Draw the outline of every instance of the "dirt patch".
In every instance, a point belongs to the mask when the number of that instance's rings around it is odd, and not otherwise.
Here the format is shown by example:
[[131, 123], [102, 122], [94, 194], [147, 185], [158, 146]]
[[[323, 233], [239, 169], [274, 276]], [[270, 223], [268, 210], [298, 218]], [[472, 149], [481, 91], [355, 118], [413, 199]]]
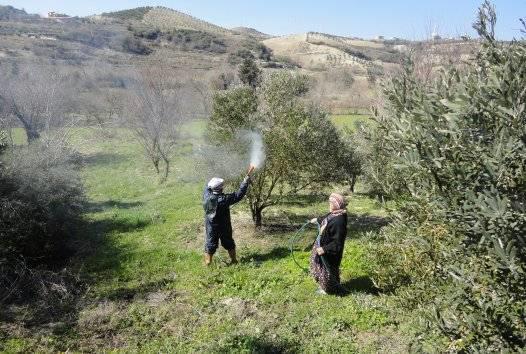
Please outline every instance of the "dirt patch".
[[116, 317], [122, 316], [126, 305], [122, 303], [111, 301], [103, 301], [90, 308], [87, 308], [80, 312], [79, 316], [78, 325], [83, 328], [97, 329], [102, 332]]
[[145, 299], [146, 304], [149, 306], [153, 307], [157, 307], [173, 299], [174, 297], [174, 293], [170, 291], [155, 291], [157, 292], [153, 292], [146, 294]]
[[377, 332], [358, 332], [355, 337], [356, 343], [358, 348], [362, 348], [365, 352], [384, 353], [394, 354], [397, 353], [407, 353], [409, 350], [408, 345], [400, 334], [399, 335], [393, 327], [383, 328], [381, 333]]
[[230, 298], [226, 298], [220, 301], [220, 303], [225, 309], [228, 314], [240, 321], [252, 316], [254, 316], [257, 312], [257, 307], [253, 302], [235, 297]]

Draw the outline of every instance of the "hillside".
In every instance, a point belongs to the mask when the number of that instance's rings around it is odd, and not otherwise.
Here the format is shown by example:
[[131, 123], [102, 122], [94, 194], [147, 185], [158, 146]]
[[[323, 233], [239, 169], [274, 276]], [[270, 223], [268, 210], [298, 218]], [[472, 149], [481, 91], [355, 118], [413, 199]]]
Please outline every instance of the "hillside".
[[311, 42], [310, 36], [312, 37], [310, 33], [293, 35], [268, 39], [262, 42], [267, 46], [273, 50], [275, 54], [288, 57], [299, 63], [303, 68], [317, 70], [326, 68], [328, 66], [333, 66], [352, 67], [363, 70], [370, 63], [335, 46], [322, 42]]
[[203, 78], [201, 71], [211, 72], [209, 77], [235, 71], [246, 51], [251, 51], [265, 71], [295, 68], [311, 76], [314, 84], [312, 96], [330, 111], [346, 111], [351, 108], [367, 109], [374, 101], [375, 83], [378, 78], [396, 70], [401, 59], [408, 50], [415, 49], [425, 54], [431, 66], [439, 67], [453, 54], [462, 60], [468, 59], [472, 42], [447, 42], [425, 43], [402, 41], [373, 41], [314, 32], [272, 38], [256, 29], [245, 27], [227, 29], [178, 11], [163, 7], [141, 7], [81, 18], [70, 18], [66, 21], [43, 18], [9, 6], [0, 7], [0, 59], [10, 61], [33, 63], [47, 60], [50, 64], [58, 61], [72, 68], [81, 65], [97, 65], [101, 61], [110, 65], [122, 67], [148, 65], [159, 62], [193, 73]]
[[31, 19], [35, 19], [39, 18], [39, 16], [34, 14], [29, 14], [24, 10], [17, 9], [12, 6], [4, 6], [0, 5], [0, 19], [1, 21], [8, 20], [14, 20]]
[[231, 29], [232, 32], [244, 35], [252, 36], [258, 38], [263, 39], [267, 39], [272, 37], [272, 36], [259, 31], [253, 28], [243, 27], [236, 27]]

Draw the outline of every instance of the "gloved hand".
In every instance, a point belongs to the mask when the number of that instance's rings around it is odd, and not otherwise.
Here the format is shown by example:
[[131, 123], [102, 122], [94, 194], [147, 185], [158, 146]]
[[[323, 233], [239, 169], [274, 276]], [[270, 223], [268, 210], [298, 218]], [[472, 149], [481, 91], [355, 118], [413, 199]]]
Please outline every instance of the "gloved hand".
[[314, 218], [309, 221], [311, 224], [317, 224], [318, 222], [317, 218]]
[[251, 180], [250, 175], [246, 175], [243, 181], [245, 183], [247, 183]]

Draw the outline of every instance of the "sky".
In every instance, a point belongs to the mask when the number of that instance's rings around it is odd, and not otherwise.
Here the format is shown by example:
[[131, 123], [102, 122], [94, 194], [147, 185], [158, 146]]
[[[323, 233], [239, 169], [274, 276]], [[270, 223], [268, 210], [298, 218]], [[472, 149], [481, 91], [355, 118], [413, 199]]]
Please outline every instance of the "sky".
[[[143, 6], [164, 6], [178, 10], [215, 24], [228, 28], [240, 26], [251, 27], [263, 32], [274, 35], [283, 35], [313, 31], [345, 36], [354, 36], [364, 38], [373, 38], [381, 34], [387, 38], [394, 37], [410, 39], [425, 39], [434, 31], [443, 36], [476, 35], [471, 26], [475, 18], [477, 10], [483, 0], [326, 0], [320, 1], [300, 0], [110, 0], [73, 1], [69, 0], [0, 0], [0, 5], [11, 5], [17, 8], [23, 8], [30, 13], [46, 14], [49, 10], [76, 16], [84, 16]], [[521, 37], [519, 18], [526, 18], [526, 0], [493, 0], [498, 13], [496, 34], [498, 38], [506, 40]]]

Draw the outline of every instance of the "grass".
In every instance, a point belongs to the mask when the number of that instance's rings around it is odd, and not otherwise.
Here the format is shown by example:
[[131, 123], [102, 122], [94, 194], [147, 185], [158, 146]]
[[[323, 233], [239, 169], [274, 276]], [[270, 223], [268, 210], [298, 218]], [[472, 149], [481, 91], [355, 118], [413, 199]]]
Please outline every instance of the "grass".
[[[83, 245], [77, 266], [90, 287], [76, 308], [57, 325], [35, 330], [15, 330], [0, 348], [6, 352], [53, 351], [196, 352], [351, 352], [404, 351], [405, 343], [397, 328], [383, 297], [375, 293], [365, 255], [372, 242], [365, 234], [378, 228], [367, 220], [382, 220], [386, 213], [375, 201], [361, 195], [353, 195], [349, 206], [350, 228], [342, 265], [342, 280], [350, 293], [343, 297], [315, 295], [316, 283], [296, 266], [288, 250], [289, 240], [305, 219], [323, 214], [327, 207], [325, 190], [320, 196], [308, 194], [288, 200], [280, 207], [268, 210], [264, 217], [271, 226], [255, 232], [245, 203], [233, 207], [234, 237], [238, 245], [240, 265], [228, 266], [226, 251], [220, 249], [210, 269], [202, 265], [203, 233], [201, 199], [203, 181], [192, 177], [193, 159], [188, 145], [202, 138], [204, 123], [196, 122], [186, 128], [186, 138], [175, 160], [176, 167], [167, 182], [160, 186], [153, 170], [126, 131], [116, 131], [112, 139], [103, 139], [87, 129], [79, 130], [73, 142], [86, 158], [82, 174], [90, 202], [90, 209], [86, 216], [87, 224], [77, 242]], [[299, 238], [295, 248], [298, 262], [307, 267], [310, 252], [306, 250], [315, 237], [316, 231], [311, 229]]]
[[338, 128], [342, 128], [346, 127], [352, 130], [356, 129], [357, 124], [362, 123], [366, 124], [370, 122], [370, 116], [365, 114], [334, 114], [336, 115], [331, 115], [331, 119]]

